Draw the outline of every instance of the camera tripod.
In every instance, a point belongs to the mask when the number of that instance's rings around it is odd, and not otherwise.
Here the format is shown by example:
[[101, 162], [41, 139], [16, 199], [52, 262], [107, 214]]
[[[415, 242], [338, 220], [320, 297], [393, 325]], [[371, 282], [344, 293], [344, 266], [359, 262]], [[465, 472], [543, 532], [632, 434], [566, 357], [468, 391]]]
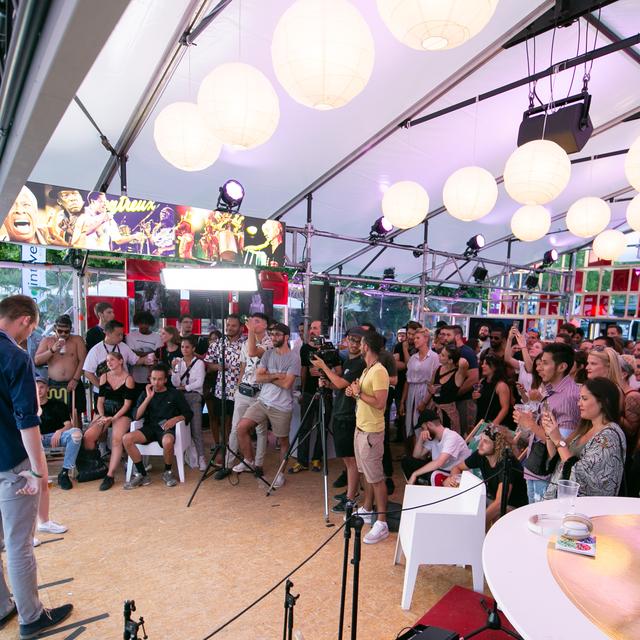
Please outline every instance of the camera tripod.
[[149, 639], [144, 626], [144, 618], [141, 616], [137, 622], [131, 618], [131, 614], [136, 611], [135, 600], [126, 600], [124, 604], [124, 631], [123, 636], [124, 640], [140, 640], [138, 634], [139, 629], [142, 628], [142, 636], [143, 640]]
[[[267, 496], [269, 496], [273, 490], [275, 481], [279, 474], [283, 472], [295, 446], [310, 438], [311, 435], [314, 431], [318, 433], [322, 444], [323, 467], [324, 509], [324, 514], [325, 522], [329, 522], [328, 473], [327, 438], [327, 427], [325, 422], [326, 410], [325, 403], [327, 395], [332, 392], [324, 387], [319, 387], [313, 396], [304, 414], [300, 420], [300, 428], [291, 442], [285, 456], [281, 462], [274, 478], [267, 491]], [[311, 411], [317, 408], [317, 417], [316, 421], [305, 435], [300, 439], [301, 429]]]

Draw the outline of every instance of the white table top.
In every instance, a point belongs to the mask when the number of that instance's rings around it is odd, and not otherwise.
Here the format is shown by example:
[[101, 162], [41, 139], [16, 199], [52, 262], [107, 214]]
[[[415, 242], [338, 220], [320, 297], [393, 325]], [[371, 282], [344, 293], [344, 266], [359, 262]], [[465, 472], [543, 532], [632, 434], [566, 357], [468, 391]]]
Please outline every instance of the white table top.
[[[557, 501], [553, 500], [531, 504], [508, 513], [491, 528], [486, 537], [483, 548], [483, 565], [485, 577], [493, 595], [505, 615], [524, 640], [565, 640], [569, 639], [600, 640], [610, 638], [597, 627], [569, 600], [555, 580], [550, 570], [547, 559], [547, 548], [550, 536], [537, 535], [528, 529], [528, 520], [533, 514], [558, 513]], [[576, 500], [576, 512], [590, 516], [625, 514], [640, 514], [640, 498], [583, 497]]]

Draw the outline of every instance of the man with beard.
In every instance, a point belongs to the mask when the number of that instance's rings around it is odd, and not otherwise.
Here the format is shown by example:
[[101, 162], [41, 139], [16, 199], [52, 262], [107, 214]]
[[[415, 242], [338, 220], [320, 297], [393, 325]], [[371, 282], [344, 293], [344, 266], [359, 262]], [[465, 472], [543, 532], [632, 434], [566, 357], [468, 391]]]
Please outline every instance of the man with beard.
[[34, 244], [39, 244], [46, 245], [49, 241], [46, 230], [38, 227], [38, 205], [36, 197], [33, 193], [27, 186], [23, 186], [5, 219], [0, 229], [0, 241], [4, 241]]
[[50, 197], [55, 197], [56, 201], [60, 208], [52, 213], [49, 219], [48, 227], [49, 233], [52, 239], [52, 244], [70, 246], [74, 233], [77, 222], [84, 210], [84, 202], [79, 191], [75, 189], [60, 188], [51, 190]]

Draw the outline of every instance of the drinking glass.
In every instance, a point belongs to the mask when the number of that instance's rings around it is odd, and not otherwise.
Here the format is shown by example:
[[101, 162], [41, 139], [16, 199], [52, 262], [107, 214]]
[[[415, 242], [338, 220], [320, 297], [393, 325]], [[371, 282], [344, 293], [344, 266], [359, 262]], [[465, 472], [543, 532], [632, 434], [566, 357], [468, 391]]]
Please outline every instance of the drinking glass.
[[433, 394], [435, 397], [439, 397], [440, 396], [441, 388], [442, 385], [438, 384], [433, 384]]
[[562, 511], [566, 514], [571, 514], [575, 513], [575, 504], [579, 489], [579, 483], [571, 480], [557, 480], [557, 497]]

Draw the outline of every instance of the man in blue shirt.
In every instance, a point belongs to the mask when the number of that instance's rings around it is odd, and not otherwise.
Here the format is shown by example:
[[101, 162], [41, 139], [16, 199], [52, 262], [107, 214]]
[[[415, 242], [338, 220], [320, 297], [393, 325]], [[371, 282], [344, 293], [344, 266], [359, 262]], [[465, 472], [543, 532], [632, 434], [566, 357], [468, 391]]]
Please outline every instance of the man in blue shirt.
[[17, 295], [0, 300], [0, 519], [7, 558], [7, 567], [13, 591], [13, 600], [6, 583], [0, 561], [0, 629], [18, 612], [20, 627], [20, 640], [26, 640], [37, 637], [42, 631], [58, 624], [68, 617], [74, 607], [70, 604], [46, 610], [39, 599], [37, 588], [37, 568], [32, 546], [32, 538], [38, 510], [38, 492], [42, 478], [47, 478], [47, 464], [41, 442], [34, 366], [28, 353], [17, 345], [27, 340], [38, 324], [39, 314], [37, 304], [27, 296]]

